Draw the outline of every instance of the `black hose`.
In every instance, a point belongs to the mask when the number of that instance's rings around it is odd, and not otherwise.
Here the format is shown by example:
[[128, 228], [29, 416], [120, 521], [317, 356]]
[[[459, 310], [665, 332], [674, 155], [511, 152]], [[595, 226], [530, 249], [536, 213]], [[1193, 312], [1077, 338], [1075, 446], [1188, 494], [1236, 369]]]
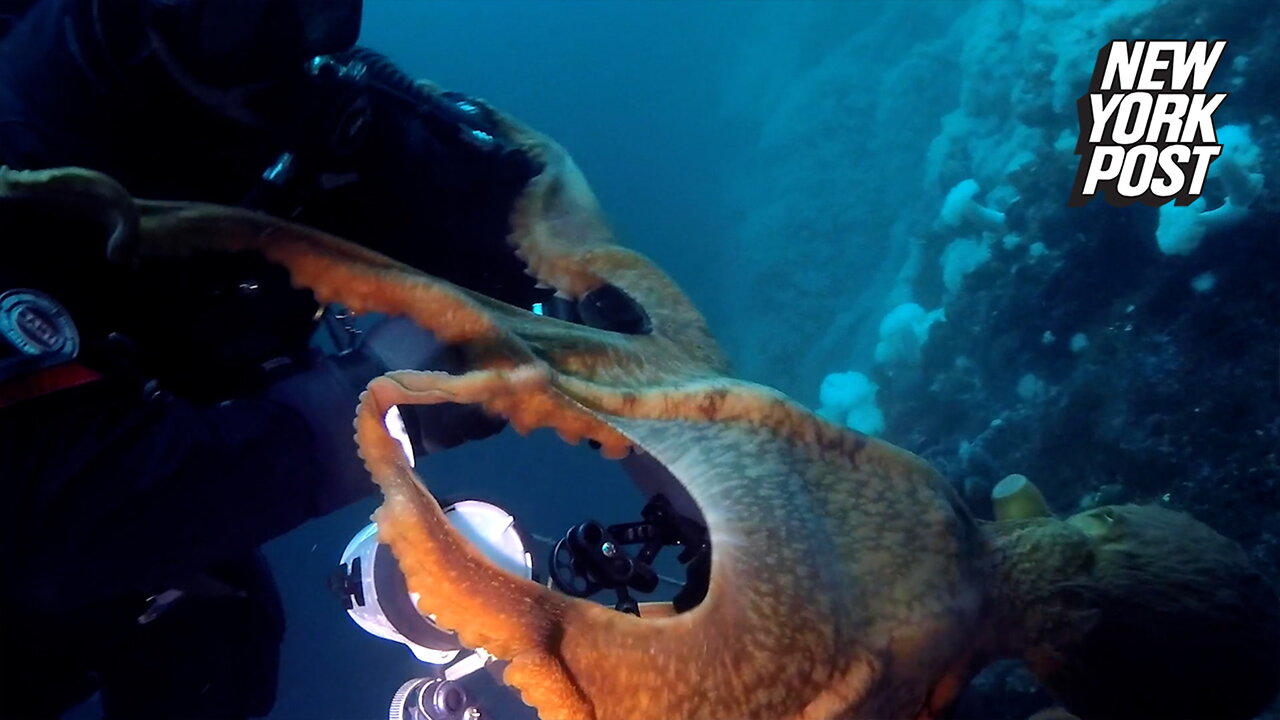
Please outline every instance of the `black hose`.
[[364, 65], [367, 79], [382, 89], [415, 106], [419, 113], [434, 118], [445, 124], [479, 130], [496, 137], [496, 123], [490, 110], [482, 104], [471, 101], [462, 94], [450, 92], [434, 93], [408, 75], [383, 54], [365, 47], [355, 47], [339, 56], [344, 61], [357, 61]]

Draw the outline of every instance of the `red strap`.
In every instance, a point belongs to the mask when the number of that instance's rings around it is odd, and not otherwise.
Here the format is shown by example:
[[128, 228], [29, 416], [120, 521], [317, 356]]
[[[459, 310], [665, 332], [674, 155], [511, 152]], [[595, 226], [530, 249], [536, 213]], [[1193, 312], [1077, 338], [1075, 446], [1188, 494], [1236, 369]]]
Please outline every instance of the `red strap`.
[[39, 370], [31, 374], [14, 378], [0, 383], [0, 409], [22, 401], [101, 379], [101, 374], [78, 363], [68, 362]]

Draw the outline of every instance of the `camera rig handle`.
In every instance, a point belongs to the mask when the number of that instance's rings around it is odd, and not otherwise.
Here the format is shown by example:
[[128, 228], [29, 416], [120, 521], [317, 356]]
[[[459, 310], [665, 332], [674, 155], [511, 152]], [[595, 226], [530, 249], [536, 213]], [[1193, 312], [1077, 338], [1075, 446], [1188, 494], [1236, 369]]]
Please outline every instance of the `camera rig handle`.
[[[654, 496], [641, 511], [642, 521], [607, 526], [593, 520], [573, 527], [555, 544], [550, 556], [549, 573], [553, 587], [569, 595], [584, 598], [602, 591], [611, 591], [616, 595], [615, 609], [639, 616], [638, 603], [630, 593], [652, 593], [657, 587], [659, 579], [652, 562], [665, 547], [679, 545], [682, 549], [676, 560], [686, 567], [686, 583], [673, 601], [676, 611], [682, 612], [694, 606], [705, 596], [709, 575], [710, 546], [706, 530], [699, 524], [675, 512], [667, 498], [660, 494]], [[639, 545], [639, 550], [632, 554], [625, 548]]]

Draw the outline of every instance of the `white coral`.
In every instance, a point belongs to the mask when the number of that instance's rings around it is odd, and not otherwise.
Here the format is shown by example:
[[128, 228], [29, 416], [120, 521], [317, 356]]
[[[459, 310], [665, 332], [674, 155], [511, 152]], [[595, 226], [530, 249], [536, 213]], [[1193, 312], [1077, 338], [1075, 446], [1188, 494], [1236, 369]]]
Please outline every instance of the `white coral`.
[[1156, 237], [1159, 248], [1166, 255], [1186, 255], [1195, 250], [1206, 236], [1228, 229], [1240, 223], [1248, 214], [1248, 208], [1261, 192], [1264, 184], [1264, 176], [1256, 171], [1261, 163], [1261, 151], [1252, 140], [1247, 125], [1228, 125], [1217, 130], [1217, 137], [1222, 146], [1221, 154], [1210, 166], [1207, 178], [1220, 180], [1225, 196], [1222, 206], [1206, 211], [1207, 204], [1203, 196], [1185, 207], [1168, 203], [1160, 208]]

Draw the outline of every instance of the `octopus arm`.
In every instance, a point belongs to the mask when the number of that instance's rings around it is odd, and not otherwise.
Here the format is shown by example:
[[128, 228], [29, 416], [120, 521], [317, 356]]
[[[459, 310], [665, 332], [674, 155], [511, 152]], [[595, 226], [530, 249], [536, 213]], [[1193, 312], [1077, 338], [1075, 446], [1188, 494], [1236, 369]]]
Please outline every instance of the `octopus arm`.
[[[954, 609], [964, 592], [966, 518], [935, 473], [909, 453], [830, 425], [774, 391], [731, 378], [703, 318], [669, 278], [640, 254], [616, 246], [591, 191], [567, 155], [557, 145], [506, 118], [509, 133], [545, 168], [522, 195], [512, 216], [511, 243], [534, 277], [575, 299], [608, 282], [632, 298], [650, 316], [651, 333], [626, 335], [561, 322], [500, 303], [319, 231], [244, 210], [197, 204], [134, 201], [107, 177], [80, 169], [0, 174], [0, 197], [69, 197], [111, 223], [113, 258], [256, 250], [288, 269], [295, 284], [356, 311], [406, 316], [466, 353], [471, 371], [459, 376], [403, 370], [375, 379], [361, 398], [355, 426], [361, 455], [386, 500], [376, 517], [424, 611], [464, 640], [510, 662], [505, 677], [545, 719], [632, 720], [658, 718], [718, 720], [907, 716], [957, 651], [954, 635], [969, 614]], [[479, 403], [521, 431], [553, 427], [566, 441], [596, 440], [607, 457], [648, 451], [687, 488], [706, 520], [713, 551], [709, 590], [702, 604], [677, 616], [634, 618], [503, 573], [456, 534], [382, 423], [390, 405], [446, 403]]]
[[[684, 614], [655, 618], [636, 617], [566, 596], [502, 572], [458, 537], [379, 420], [389, 404], [496, 400], [503, 396], [546, 391], [546, 372], [533, 367], [469, 375], [415, 374], [412, 391], [390, 377], [375, 381], [361, 400], [356, 433], [366, 464], [387, 498], [377, 515], [382, 539], [392, 545], [411, 590], [420, 594], [420, 609], [458, 633], [463, 642], [511, 661], [504, 678], [546, 719], [629, 720], [654, 717], [705, 718], [834, 718], [856, 707], [877, 676], [878, 661], [856, 640], [846, 579], [835, 565], [814, 564], [807, 558], [824, 549], [826, 526], [813, 522], [812, 497], [789, 486], [797, 457], [768, 452], [745, 459], [740, 443], [777, 442], [745, 425], [731, 427], [703, 422], [663, 422], [603, 415], [596, 418], [659, 457], [688, 487], [705, 510], [714, 548], [710, 588], [703, 603]], [[565, 397], [567, 412], [597, 417]], [[547, 424], [557, 427], [563, 419], [552, 416]]]

